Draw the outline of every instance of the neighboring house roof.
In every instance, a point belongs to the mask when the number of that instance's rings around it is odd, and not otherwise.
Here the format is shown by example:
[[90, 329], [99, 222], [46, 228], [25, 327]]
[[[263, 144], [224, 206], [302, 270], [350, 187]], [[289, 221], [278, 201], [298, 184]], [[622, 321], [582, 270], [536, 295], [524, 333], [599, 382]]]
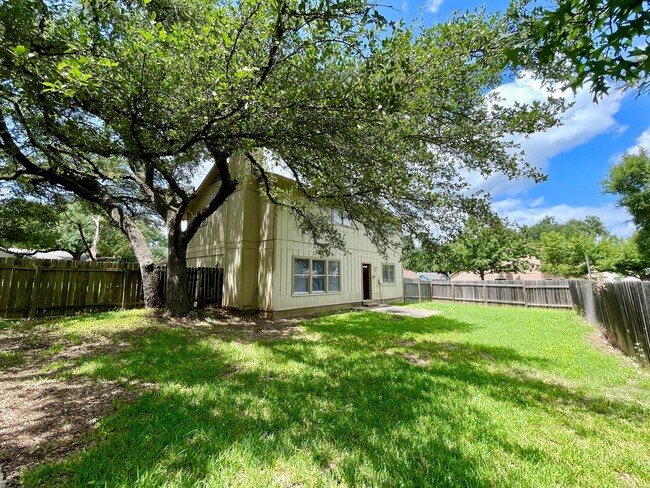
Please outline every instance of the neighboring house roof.
[[592, 277], [597, 281], [611, 282], [626, 281], [641, 281], [640, 279], [635, 277], [622, 275], [616, 273], [610, 272], [603, 272], [601, 273], [595, 272]]
[[42, 259], [65, 260], [72, 260], [72, 255], [65, 251], [51, 251], [47, 252], [39, 252], [35, 253], [32, 257], [36, 259]]
[[[548, 279], [553, 277], [541, 272], [541, 261], [535, 257], [529, 257], [525, 259], [531, 265], [529, 270], [516, 273], [485, 273], [485, 280], [491, 281], [494, 280], [523, 280], [536, 281]], [[451, 278], [452, 281], [476, 281], [480, 279], [478, 275], [470, 272], [460, 272], [452, 275]]]
[[449, 277], [441, 273], [425, 272], [427, 273], [418, 273], [420, 280], [425, 281], [449, 281]]
[[403, 272], [403, 279], [406, 281], [418, 281], [421, 279], [420, 278], [419, 274], [415, 272], [410, 270], [404, 269]]
[[[56, 250], [58, 251], [38, 252], [24, 256], [21, 256], [16, 254], [4, 253], [0, 254], [0, 257], [25, 257], [35, 259], [41, 259], [64, 260], [72, 260], [73, 256], [69, 253], [65, 251]], [[31, 253], [31, 250], [18, 249], [14, 248], [8, 249], [13, 253]]]

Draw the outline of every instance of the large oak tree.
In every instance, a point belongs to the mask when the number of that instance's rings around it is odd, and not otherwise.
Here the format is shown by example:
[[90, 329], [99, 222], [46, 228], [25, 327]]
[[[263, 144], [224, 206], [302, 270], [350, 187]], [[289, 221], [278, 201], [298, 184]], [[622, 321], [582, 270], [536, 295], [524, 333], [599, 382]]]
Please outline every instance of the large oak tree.
[[[322, 251], [345, 245], [321, 207], [345, 209], [381, 249], [390, 244], [400, 224], [409, 233], [420, 233], [426, 228], [442, 231], [459, 224], [461, 216], [489, 214], [487, 195], [470, 193], [462, 175], [472, 172], [539, 178], [539, 174], [527, 164], [507, 135], [540, 131], [554, 125], [561, 104], [553, 101], [526, 106], [501, 103], [493, 89], [515, 73], [508, 70], [504, 32], [510, 25], [497, 15], [465, 14], [431, 28], [387, 23], [371, 2], [356, 0], [250, 0], [228, 1], [188, 0], [93, 0], [73, 1], [9, 0], [0, 5], [0, 176], [6, 181], [29, 179], [33, 185], [53, 185], [87, 200], [102, 209], [128, 237], [141, 268], [147, 306], [158, 306], [153, 254], [135, 220], [140, 215], [155, 215], [166, 225], [168, 241], [168, 309], [173, 315], [188, 312], [186, 248], [200, 225], [222, 205], [237, 188], [238, 180], [230, 171], [229, 159], [238, 154], [246, 156], [271, 201], [288, 208]], [[189, 181], [207, 160], [217, 167], [221, 185], [211, 202], [197, 214], [188, 216], [186, 211], [197, 196]], [[295, 178], [297, 191], [283, 192], [274, 182], [270, 160], [279, 161]]]

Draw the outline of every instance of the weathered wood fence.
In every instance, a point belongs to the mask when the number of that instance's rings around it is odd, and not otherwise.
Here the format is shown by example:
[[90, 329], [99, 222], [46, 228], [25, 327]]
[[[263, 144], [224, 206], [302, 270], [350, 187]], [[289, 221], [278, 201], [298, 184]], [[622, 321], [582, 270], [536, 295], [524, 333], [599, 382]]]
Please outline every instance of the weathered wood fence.
[[404, 296], [405, 302], [410, 303], [433, 300], [448, 300], [456, 302], [481, 303], [488, 305], [508, 305], [515, 306], [572, 309], [572, 304], [568, 281], [561, 280], [528, 281], [519, 280], [515, 281], [435, 282], [404, 282]]
[[637, 358], [647, 363], [650, 362], [650, 283], [633, 281], [629, 282], [597, 283], [584, 280], [571, 280], [569, 283], [572, 299], [582, 315], [592, 324], [600, 324], [608, 331], [609, 339], [626, 354]]
[[[142, 290], [139, 270], [136, 264], [96, 262], [86, 262], [55, 260], [41, 260], [21, 258], [0, 258], [0, 318], [13, 319], [60, 316], [122, 308], [135, 308], [143, 305]], [[189, 268], [190, 295], [197, 306], [212, 304], [220, 305], [222, 298], [223, 273], [221, 269], [213, 268]], [[160, 282], [164, 293], [166, 280], [164, 268], [159, 268]]]
[[[220, 306], [222, 302], [223, 278], [223, 268], [216, 268], [199, 267], [195, 268], [188, 268], [188, 276], [189, 296], [195, 307], [202, 307], [208, 305], [215, 305]], [[167, 277], [166, 267], [158, 267], [158, 282], [159, 290], [166, 299], [167, 293], [166, 287]]]

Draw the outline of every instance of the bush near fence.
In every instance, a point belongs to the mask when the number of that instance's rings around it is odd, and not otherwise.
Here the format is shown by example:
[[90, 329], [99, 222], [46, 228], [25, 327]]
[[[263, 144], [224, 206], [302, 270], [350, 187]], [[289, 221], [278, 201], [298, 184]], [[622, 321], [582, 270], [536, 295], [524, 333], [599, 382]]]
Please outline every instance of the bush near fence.
[[[88, 262], [18, 258], [0, 258], [0, 318], [15, 319], [60, 316], [94, 312], [120, 308], [134, 308], [143, 306], [143, 293], [138, 265], [126, 263]], [[190, 295], [198, 306], [209, 304], [220, 305], [223, 276], [222, 270], [215, 268], [188, 268]], [[162, 266], [158, 271], [160, 285], [164, 294], [166, 282], [165, 270]]]
[[634, 281], [599, 283], [582, 280], [570, 280], [569, 285], [572, 298], [582, 315], [592, 324], [599, 324], [605, 328], [611, 341], [626, 354], [637, 358], [646, 363], [650, 361], [650, 283]]
[[433, 300], [447, 300], [464, 303], [482, 303], [488, 305], [501, 305], [534, 307], [572, 309], [572, 303], [567, 280], [552, 280], [534, 281], [513, 280], [509, 281], [482, 281], [460, 282], [443, 281], [439, 282], [416, 282], [404, 283], [404, 294], [405, 302], [410, 303]]

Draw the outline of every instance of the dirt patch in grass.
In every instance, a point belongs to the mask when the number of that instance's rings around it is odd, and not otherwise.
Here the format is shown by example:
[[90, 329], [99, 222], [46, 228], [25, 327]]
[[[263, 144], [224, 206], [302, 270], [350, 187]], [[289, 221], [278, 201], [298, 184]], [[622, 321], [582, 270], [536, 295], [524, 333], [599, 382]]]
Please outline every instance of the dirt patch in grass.
[[0, 330], [0, 355], [20, 357], [20, 361], [0, 363], [0, 468], [8, 487], [18, 486], [19, 471], [45, 461], [60, 459], [86, 446], [85, 435], [94, 429], [99, 419], [113, 411], [116, 400], [128, 401], [133, 399], [140, 394], [128, 389], [128, 385], [111, 382], [96, 383], [81, 377], [63, 381], [57, 377], [75, 359], [86, 355], [116, 353], [129, 345], [124, 343], [113, 343], [105, 336], [89, 336], [80, 344], [68, 337], [65, 333], [46, 326], [43, 322], [17, 323], [11, 328]]
[[56, 380], [28, 381], [7, 379], [3, 378], [0, 384], [0, 455], [0, 465], [9, 487], [18, 486], [19, 471], [45, 461], [60, 459], [77, 450], [83, 449], [86, 444], [86, 434], [93, 430], [99, 420], [114, 410], [116, 400], [130, 401], [140, 394], [114, 382], [96, 383], [86, 380], [64, 381]]
[[216, 310], [204, 314], [200, 320], [185, 321], [183, 325], [199, 335], [208, 335], [226, 341], [240, 341], [247, 342], [288, 339], [303, 330], [300, 325], [304, 318], [282, 319], [269, 319], [253, 315], [240, 315], [227, 311], [215, 309]]
[[[63, 459], [72, 453], [88, 447], [90, 435], [100, 420], [114, 411], [118, 402], [132, 402], [153, 384], [138, 384], [136, 389], [126, 381], [94, 381], [85, 377], [61, 375], [74, 368], [78, 359], [108, 355], [116, 355], [127, 350], [140, 339], [170, 328], [186, 329], [194, 338], [213, 337], [226, 341], [251, 342], [284, 339], [292, 336], [300, 331], [300, 319], [284, 320], [267, 319], [256, 316], [243, 316], [217, 309], [200, 312], [188, 318], [172, 319], [153, 313], [139, 326], [124, 330], [101, 329], [80, 332], [58, 325], [64, 322], [42, 321], [15, 323], [0, 329], [0, 468], [8, 487], [18, 486], [19, 472], [41, 463]], [[233, 366], [224, 376], [236, 374], [239, 369]]]
[[614, 345], [615, 340], [604, 326], [596, 326], [587, 336], [587, 341], [600, 350], [608, 354], [618, 356], [624, 358], [626, 362], [630, 365], [638, 368], [647, 366], [637, 358], [625, 355], [621, 350]]

